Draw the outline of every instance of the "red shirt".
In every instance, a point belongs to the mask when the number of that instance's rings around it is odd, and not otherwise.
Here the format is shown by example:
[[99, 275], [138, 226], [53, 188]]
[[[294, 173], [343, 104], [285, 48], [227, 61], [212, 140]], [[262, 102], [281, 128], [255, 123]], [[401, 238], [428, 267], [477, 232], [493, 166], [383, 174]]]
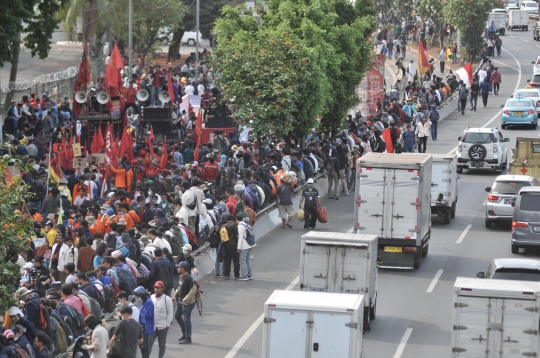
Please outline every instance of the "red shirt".
[[124, 89], [124, 101], [127, 103], [135, 103], [136, 93], [135, 89], [133, 88], [128, 88]]
[[208, 181], [215, 181], [219, 172], [219, 166], [215, 163], [211, 163], [209, 162], [205, 164], [205, 169], [204, 167], [202, 179]]
[[147, 169], [146, 174], [147, 177], [149, 178], [153, 178], [161, 172], [161, 168], [156, 166], [154, 166], [152, 167]]

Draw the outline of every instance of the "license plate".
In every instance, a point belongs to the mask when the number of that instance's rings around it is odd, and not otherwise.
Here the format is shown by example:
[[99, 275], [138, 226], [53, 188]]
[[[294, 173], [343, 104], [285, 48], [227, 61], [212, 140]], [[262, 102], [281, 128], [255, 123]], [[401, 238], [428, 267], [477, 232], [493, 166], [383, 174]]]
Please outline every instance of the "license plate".
[[538, 233], [540, 232], [540, 227], [536, 226], [537, 227], [533, 227], [533, 232]]
[[[389, 246], [385, 246], [384, 248], [384, 252], [396, 252], [398, 253], [402, 252], [402, 247]], [[540, 231], [540, 228], [539, 229]]]
[[472, 166], [475, 167], [483, 167], [484, 165], [484, 163], [472, 163]]
[[512, 113], [517, 116], [521, 116], [525, 113], [520, 111], [519, 111], [518, 112], [514, 112]]
[[504, 204], [511, 204], [512, 199], [504, 199]]

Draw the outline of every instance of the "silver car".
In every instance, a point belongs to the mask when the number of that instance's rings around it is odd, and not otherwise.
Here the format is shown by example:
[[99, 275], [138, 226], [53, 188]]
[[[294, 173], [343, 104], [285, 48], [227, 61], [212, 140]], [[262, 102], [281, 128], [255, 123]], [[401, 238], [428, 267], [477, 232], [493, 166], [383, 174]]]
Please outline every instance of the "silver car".
[[540, 260], [520, 258], [501, 258], [492, 260], [486, 272], [478, 272], [475, 276], [479, 278], [511, 280], [528, 281], [540, 281]]
[[485, 222], [485, 228], [491, 228], [494, 223], [504, 221], [508, 222], [512, 221], [514, 210], [512, 206], [512, 201], [516, 198], [517, 194], [522, 187], [539, 185], [537, 179], [531, 176], [521, 175], [500, 175], [495, 180], [491, 187], [486, 187], [485, 190], [489, 193], [486, 201]]
[[512, 225], [512, 253], [518, 254], [520, 248], [535, 247], [540, 247], [540, 186], [528, 186], [521, 189], [513, 202], [514, 209]]

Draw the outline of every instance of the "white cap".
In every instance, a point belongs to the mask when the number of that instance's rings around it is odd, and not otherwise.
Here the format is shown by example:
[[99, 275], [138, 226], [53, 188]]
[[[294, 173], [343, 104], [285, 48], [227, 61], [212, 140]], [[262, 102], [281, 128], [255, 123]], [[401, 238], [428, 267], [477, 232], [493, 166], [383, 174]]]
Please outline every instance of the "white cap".
[[202, 203], [207, 204], [212, 204], [212, 200], [213, 199], [207, 198], [203, 200]]
[[313, 178], [309, 178], [307, 181], [308, 184], [313, 184], [314, 183], [314, 179]]
[[181, 248], [184, 250], [188, 251], [192, 251], [192, 246], [190, 244], [186, 244]]
[[24, 267], [27, 269], [33, 269], [34, 267], [33, 263], [31, 262], [27, 262]]
[[21, 313], [18, 307], [14, 306], [13, 306], [11, 307], [10, 307], [8, 311], [8, 315], [11, 316], [19, 315]]

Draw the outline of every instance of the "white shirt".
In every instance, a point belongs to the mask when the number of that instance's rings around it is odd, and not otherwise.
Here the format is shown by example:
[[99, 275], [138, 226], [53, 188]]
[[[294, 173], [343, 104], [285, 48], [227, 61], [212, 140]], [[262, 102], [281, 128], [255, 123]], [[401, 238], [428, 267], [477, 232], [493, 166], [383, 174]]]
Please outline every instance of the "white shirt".
[[424, 125], [421, 121], [417, 126], [415, 132], [419, 138], [425, 137], [429, 137], [431, 135], [430, 130], [431, 123], [430, 121], [426, 121], [426, 122]]
[[238, 238], [237, 249], [241, 250], [245, 250], [250, 249], [253, 247], [246, 242], [247, 230], [246, 225], [245, 223], [241, 223], [237, 225], [238, 229]]
[[154, 293], [151, 297], [154, 304], [154, 324], [156, 329], [163, 329], [170, 326], [173, 321], [174, 312], [172, 300], [170, 297], [163, 293], [159, 298]]
[[168, 252], [172, 252], [172, 249], [168, 241], [164, 239], [156, 237], [152, 242], [152, 244], [156, 247], [162, 248], [166, 248], [170, 251]]
[[191, 95], [193, 95], [194, 91], [194, 87], [191, 85], [189, 85], [185, 87], [185, 90], [186, 94]]
[[204, 93], [204, 86], [201, 84], [199, 84], [197, 88], [198, 90], [198, 94], [201, 95]]
[[70, 248], [66, 245], [68, 244], [63, 244], [59, 252], [58, 265], [58, 271], [63, 271], [67, 263], [74, 263], [75, 265], [75, 270], [77, 270], [78, 250], [73, 244]]
[[182, 206], [175, 216], [179, 219], [179, 223], [189, 224], [188, 223], [188, 213], [187, 209], [183, 206]]
[[478, 73], [479, 78], [479, 82], [477, 83], [481, 83], [485, 81], [484, 80], [487, 76], [487, 71], [482, 69]]

